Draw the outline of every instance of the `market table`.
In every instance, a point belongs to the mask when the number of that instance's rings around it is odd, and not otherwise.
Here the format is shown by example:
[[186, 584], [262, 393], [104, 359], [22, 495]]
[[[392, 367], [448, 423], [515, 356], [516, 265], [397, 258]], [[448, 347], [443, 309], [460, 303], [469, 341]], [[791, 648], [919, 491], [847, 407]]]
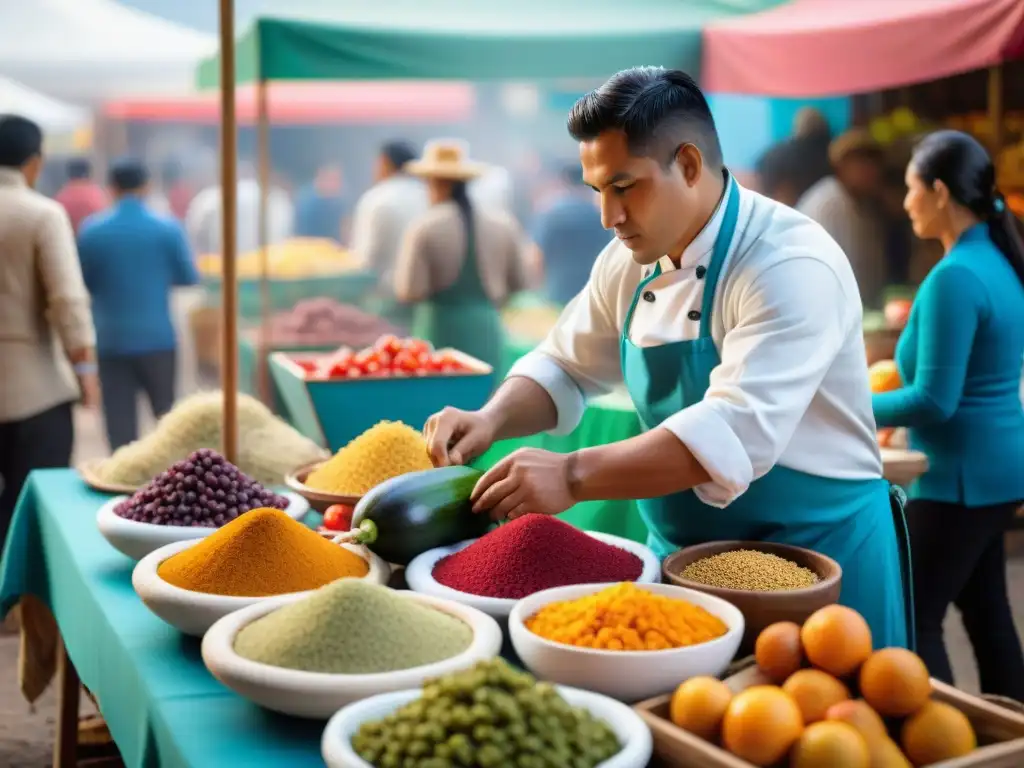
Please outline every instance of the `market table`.
[[[58, 690], [66, 697], [77, 697], [76, 674], [95, 697], [127, 768], [222, 768], [226, 766], [323, 767], [318, 743], [325, 723], [295, 719], [269, 713], [226, 689], [208, 673], [201, 659], [199, 640], [185, 637], [152, 614], [139, 600], [130, 584], [133, 562], [112, 548], [100, 535], [95, 524], [96, 511], [109, 497], [90, 491], [73, 470], [33, 471], [19, 500], [0, 568], [0, 616], [5, 615], [23, 594], [33, 594], [49, 606], [56, 620], [72, 665], [64, 664]], [[59, 706], [57, 749], [61, 749], [62, 733], [73, 745], [77, 726], [77, 706]], [[74, 766], [71, 755], [55, 765]]]

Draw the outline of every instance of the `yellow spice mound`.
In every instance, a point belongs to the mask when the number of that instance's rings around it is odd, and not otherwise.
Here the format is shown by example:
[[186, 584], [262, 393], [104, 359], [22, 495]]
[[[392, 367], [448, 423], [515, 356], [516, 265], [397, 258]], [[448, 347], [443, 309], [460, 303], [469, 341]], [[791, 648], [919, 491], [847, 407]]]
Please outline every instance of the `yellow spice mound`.
[[328, 493], [350, 496], [361, 496], [377, 485], [396, 476], [432, 468], [425, 440], [420, 432], [400, 422], [382, 421], [353, 440], [322, 465], [308, 475], [305, 484], [311, 488]]
[[721, 619], [702, 608], [683, 600], [657, 595], [631, 582], [625, 582], [577, 599], [547, 604], [524, 623], [531, 632], [554, 642], [580, 647], [611, 650], [663, 650], [688, 646], [710, 641], [725, 634], [728, 628]]

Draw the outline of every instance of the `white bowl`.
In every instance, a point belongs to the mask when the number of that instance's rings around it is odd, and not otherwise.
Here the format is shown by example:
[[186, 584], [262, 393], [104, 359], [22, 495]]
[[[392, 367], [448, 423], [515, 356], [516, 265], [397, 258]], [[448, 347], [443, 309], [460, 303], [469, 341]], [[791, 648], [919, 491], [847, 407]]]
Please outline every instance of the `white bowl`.
[[303, 671], [271, 666], [240, 657], [234, 650], [235, 637], [242, 628], [274, 610], [307, 597], [309, 592], [266, 600], [229, 614], [215, 623], [202, 639], [202, 655], [207, 668], [217, 679], [240, 695], [268, 709], [294, 716], [326, 720], [347, 704], [381, 693], [421, 686], [425, 680], [471, 667], [478, 662], [498, 656], [503, 636], [495, 620], [480, 611], [452, 602], [410, 592], [396, 591], [404, 599], [415, 600], [460, 619], [470, 626], [474, 638], [467, 649], [454, 657], [430, 664], [392, 672], [363, 674], [334, 674]]
[[[218, 529], [153, 524], [139, 522], [120, 517], [114, 511], [115, 507], [129, 497], [119, 496], [111, 499], [99, 509], [96, 520], [99, 531], [113, 547], [131, 559], [138, 561], [158, 549], [172, 543], [202, 539]], [[308, 502], [300, 496], [289, 491], [278, 492], [289, 500], [289, 505], [284, 511], [290, 518], [300, 521], [305, 517], [309, 510]]]
[[[497, 619], [507, 620], [518, 600], [514, 599], [480, 596], [453, 589], [436, 581], [432, 574], [435, 566], [442, 559], [469, 546], [478, 539], [470, 539], [452, 546], [436, 548], [423, 553], [412, 560], [406, 568], [405, 578], [409, 588], [416, 592], [456, 601], [478, 609]], [[658, 583], [661, 579], [661, 564], [654, 552], [644, 545], [625, 538], [603, 533], [586, 531], [587, 535], [605, 543], [627, 551], [639, 557], [643, 563], [643, 570], [636, 582], [642, 583]]]
[[659, 595], [688, 601], [719, 617], [728, 627], [726, 634], [713, 640], [688, 647], [650, 651], [623, 651], [583, 648], [555, 642], [543, 638], [527, 629], [524, 622], [549, 603], [574, 599], [595, 593], [611, 585], [578, 585], [548, 589], [520, 600], [509, 617], [509, 630], [512, 644], [522, 663], [538, 678], [561, 684], [583, 687], [629, 703], [672, 691], [684, 680], [701, 675], [719, 676], [733, 660], [743, 636], [745, 619], [739, 609], [722, 599], [686, 588], [668, 584], [643, 584], [642, 588]]
[[[169, 544], [151, 553], [142, 559], [133, 570], [132, 583], [136, 592], [145, 605], [158, 617], [187, 635], [202, 637], [215, 622], [228, 614], [253, 604], [275, 599], [282, 595], [258, 597], [224, 596], [186, 590], [166, 582], [158, 574], [158, 568], [167, 559], [197, 544], [198, 539]], [[364, 547], [342, 544], [344, 548], [368, 561], [369, 571], [362, 579], [385, 586], [390, 576], [390, 567], [380, 558]], [[314, 590], [310, 590], [294, 594], [308, 595]]]
[[[653, 746], [650, 730], [638, 714], [624, 704], [596, 693], [571, 687], [557, 686], [557, 690], [570, 705], [587, 708], [592, 715], [608, 724], [623, 747], [618, 754], [599, 764], [598, 768], [645, 768], [652, 756]], [[360, 758], [351, 747], [351, 740], [363, 723], [382, 718], [421, 696], [420, 688], [378, 695], [347, 706], [331, 718], [324, 731], [321, 741], [321, 753], [328, 768], [374, 768], [370, 764]]]

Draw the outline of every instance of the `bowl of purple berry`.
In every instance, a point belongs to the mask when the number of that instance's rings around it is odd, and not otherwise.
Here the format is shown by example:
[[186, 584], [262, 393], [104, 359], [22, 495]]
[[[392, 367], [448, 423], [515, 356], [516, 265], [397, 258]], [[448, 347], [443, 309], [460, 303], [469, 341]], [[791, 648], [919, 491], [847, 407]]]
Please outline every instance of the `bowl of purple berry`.
[[220, 527], [253, 509], [270, 507], [282, 510], [295, 520], [301, 520], [310, 509], [306, 500], [291, 492], [278, 493], [253, 480], [215, 451], [203, 448], [170, 467], [132, 495], [114, 497], [97, 512], [97, 528], [114, 548], [136, 561], [159, 548], [171, 543], [201, 539]]

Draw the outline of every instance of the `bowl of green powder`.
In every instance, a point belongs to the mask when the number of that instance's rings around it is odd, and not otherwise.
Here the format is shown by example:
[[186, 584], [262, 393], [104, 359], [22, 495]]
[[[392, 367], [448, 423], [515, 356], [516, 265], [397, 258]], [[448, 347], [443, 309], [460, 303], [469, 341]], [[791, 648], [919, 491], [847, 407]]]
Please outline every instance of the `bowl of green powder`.
[[646, 724], [630, 707], [607, 697], [586, 690], [543, 683], [498, 659], [426, 683], [422, 688], [383, 694], [348, 705], [329, 720], [321, 741], [321, 753], [328, 768], [382, 768], [389, 765], [437, 766], [464, 765], [488, 767], [565, 765], [586, 768], [644, 768], [652, 756], [652, 736]]
[[465, 668], [499, 655], [503, 636], [496, 621], [479, 610], [448, 600], [388, 588], [362, 580], [341, 579], [311, 593], [271, 599], [234, 612], [216, 622], [204, 636], [201, 653], [208, 669], [218, 680], [242, 696], [270, 710], [305, 718], [326, 719], [348, 704], [381, 693], [417, 687], [427, 680]]

